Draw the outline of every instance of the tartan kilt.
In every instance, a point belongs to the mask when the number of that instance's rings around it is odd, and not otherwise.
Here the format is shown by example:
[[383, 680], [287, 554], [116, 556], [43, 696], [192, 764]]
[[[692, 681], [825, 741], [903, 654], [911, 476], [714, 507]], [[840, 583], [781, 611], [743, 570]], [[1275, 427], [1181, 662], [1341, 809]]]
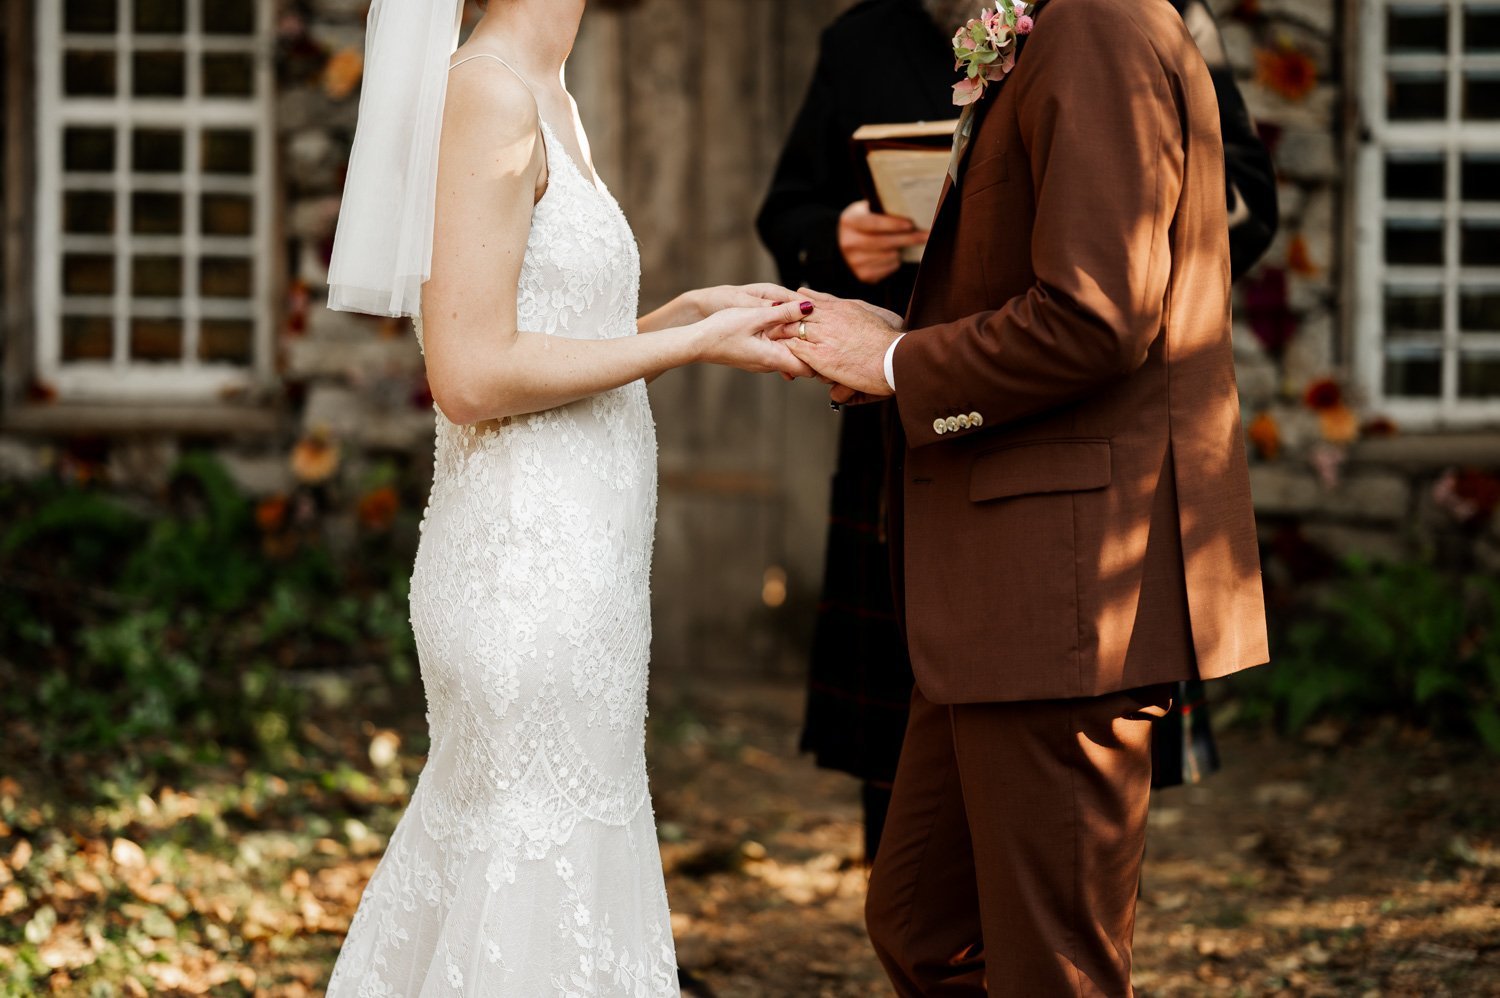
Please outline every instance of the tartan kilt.
[[[889, 549], [885, 539], [885, 448], [882, 405], [848, 407], [842, 414], [837, 468], [833, 480], [823, 588], [820, 598], [810, 658], [807, 707], [800, 745], [823, 768], [843, 771], [868, 782], [887, 784], [893, 781], [904, 737], [914, 679], [894, 608]], [[1180, 683], [1172, 709], [1153, 729], [1153, 788], [1195, 783], [1219, 768], [1218, 752], [1209, 723], [1205, 683], [1195, 681]]]

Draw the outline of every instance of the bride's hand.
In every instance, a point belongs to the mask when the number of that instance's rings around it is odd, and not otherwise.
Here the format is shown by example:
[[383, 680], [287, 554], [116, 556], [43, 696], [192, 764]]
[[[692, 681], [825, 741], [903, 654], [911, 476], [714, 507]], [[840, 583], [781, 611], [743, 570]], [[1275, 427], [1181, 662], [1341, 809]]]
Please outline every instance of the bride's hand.
[[704, 319], [728, 308], [748, 308], [802, 301], [808, 297], [795, 291], [771, 283], [760, 283], [740, 286], [725, 285], [687, 292], [683, 297], [688, 306], [696, 313], [695, 319]]
[[794, 299], [775, 306], [760, 298], [754, 305], [723, 307], [692, 325], [698, 341], [698, 360], [724, 365], [755, 373], [778, 373], [788, 377], [814, 377], [815, 372], [791, 353], [784, 343], [773, 341], [767, 335], [784, 325], [797, 322], [812, 310], [811, 303], [794, 295]]

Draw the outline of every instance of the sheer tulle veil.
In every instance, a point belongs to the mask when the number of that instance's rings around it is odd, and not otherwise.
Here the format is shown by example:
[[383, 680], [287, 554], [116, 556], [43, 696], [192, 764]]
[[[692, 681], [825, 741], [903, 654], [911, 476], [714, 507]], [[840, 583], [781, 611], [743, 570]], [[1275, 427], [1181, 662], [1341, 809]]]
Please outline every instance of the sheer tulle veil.
[[421, 286], [430, 275], [438, 151], [449, 61], [457, 46], [463, 0], [373, 0], [368, 14], [364, 74], [357, 124], [330, 263], [328, 307], [391, 316], [414, 315], [419, 311]]

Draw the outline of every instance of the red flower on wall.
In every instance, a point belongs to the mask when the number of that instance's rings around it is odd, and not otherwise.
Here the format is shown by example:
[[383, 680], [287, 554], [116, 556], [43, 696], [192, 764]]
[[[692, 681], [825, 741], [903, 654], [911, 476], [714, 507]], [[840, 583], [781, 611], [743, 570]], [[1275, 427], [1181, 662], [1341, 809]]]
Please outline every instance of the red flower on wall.
[[1300, 101], [1306, 98], [1316, 86], [1318, 77], [1317, 66], [1310, 57], [1289, 45], [1282, 44], [1273, 49], [1262, 49], [1256, 53], [1258, 82], [1289, 100]]
[[358, 518], [363, 525], [371, 530], [382, 531], [389, 528], [394, 522], [399, 505], [399, 501], [396, 491], [390, 486], [382, 486], [371, 491], [361, 498], [358, 505]]
[[1457, 520], [1466, 524], [1486, 522], [1500, 504], [1500, 479], [1490, 473], [1473, 468], [1448, 470], [1434, 485], [1432, 495], [1437, 505], [1446, 510]]
[[1305, 406], [1317, 412], [1325, 412], [1344, 407], [1343, 391], [1338, 382], [1330, 378], [1321, 378], [1310, 383], [1305, 391], [1303, 399]]

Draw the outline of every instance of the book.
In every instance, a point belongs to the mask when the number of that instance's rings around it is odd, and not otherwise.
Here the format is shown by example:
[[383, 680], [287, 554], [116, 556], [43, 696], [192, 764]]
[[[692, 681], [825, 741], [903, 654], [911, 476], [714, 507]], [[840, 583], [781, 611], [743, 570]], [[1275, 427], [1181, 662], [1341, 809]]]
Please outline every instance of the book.
[[[958, 119], [948, 121], [866, 125], [857, 130], [851, 138], [857, 173], [873, 212], [909, 218], [920, 228], [929, 228], [935, 215], [946, 179]], [[902, 254], [905, 263], [921, 262], [924, 246], [907, 247]]]

